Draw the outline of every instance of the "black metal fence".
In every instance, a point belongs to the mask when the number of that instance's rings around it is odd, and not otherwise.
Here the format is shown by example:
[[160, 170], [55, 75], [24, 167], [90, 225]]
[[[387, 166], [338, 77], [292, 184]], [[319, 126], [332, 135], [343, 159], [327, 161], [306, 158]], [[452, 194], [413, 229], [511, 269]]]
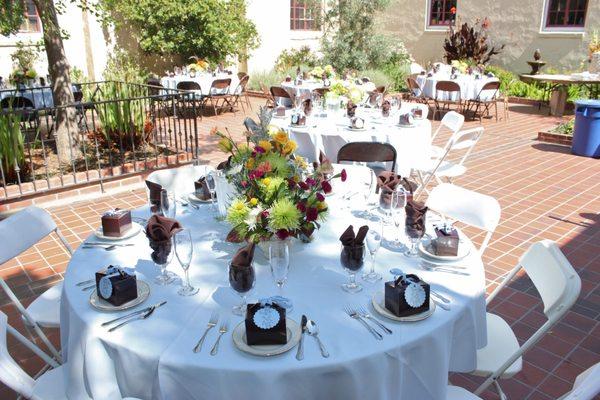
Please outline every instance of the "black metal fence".
[[36, 193], [55, 190], [68, 186], [91, 182], [102, 184], [113, 177], [197, 160], [199, 152], [198, 133], [198, 120], [201, 116], [201, 98], [196, 93], [139, 84], [113, 81], [105, 81], [73, 85], [75, 102], [66, 106], [54, 106], [50, 87], [4, 90], [0, 91], [0, 201], [18, 198]]

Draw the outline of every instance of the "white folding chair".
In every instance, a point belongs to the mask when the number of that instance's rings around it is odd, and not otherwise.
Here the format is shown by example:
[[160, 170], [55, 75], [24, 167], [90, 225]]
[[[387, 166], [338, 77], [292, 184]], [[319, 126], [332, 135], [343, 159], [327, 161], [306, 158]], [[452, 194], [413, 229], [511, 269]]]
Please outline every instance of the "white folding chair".
[[580, 374], [576, 379], [573, 386], [573, 390], [563, 396], [558, 400], [593, 400], [600, 392], [600, 363], [597, 363]]
[[432, 156], [436, 158], [441, 156], [444, 152], [444, 148], [438, 146], [434, 146], [433, 143], [435, 139], [442, 129], [442, 128], [446, 128], [451, 131], [453, 135], [460, 131], [464, 123], [465, 117], [461, 114], [454, 111], [450, 111], [445, 114], [440, 123], [440, 124], [431, 138], [431, 144]]
[[195, 191], [194, 182], [214, 169], [210, 166], [205, 165], [195, 166], [190, 165], [182, 167], [169, 169], [165, 169], [152, 172], [146, 179], [150, 181], [161, 185], [166, 191], [175, 193], [179, 196], [186, 195]]
[[[474, 147], [480, 139], [484, 131], [483, 127], [476, 128], [460, 131], [450, 137], [445, 147], [442, 155], [436, 159], [432, 159], [429, 168], [425, 170], [417, 170], [417, 174], [421, 182], [419, 192], [423, 190], [427, 191], [426, 186], [434, 177], [438, 183], [442, 183], [441, 178], [446, 178], [447, 181], [451, 183], [452, 179], [462, 175], [468, 170], [464, 164]], [[456, 162], [445, 161], [449, 154], [455, 151], [464, 151], [463, 156]]]
[[306, 159], [307, 162], [311, 163], [319, 160], [319, 152], [321, 147], [318, 141], [321, 135], [309, 133], [291, 129], [290, 132], [290, 139], [295, 141], [298, 145], [297, 149], [295, 153]]
[[486, 235], [479, 249], [480, 256], [484, 252], [499, 222], [501, 213], [501, 208], [499, 203], [495, 198], [451, 184], [444, 183], [433, 188], [427, 200], [427, 205], [430, 209], [439, 213], [445, 217], [456, 220], [486, 231]]
[[[66, 367], [65, 365], [60, 365], [46, 354], [33, 343], [8, 324], [7, 317], [4, 313], [0, 312], [0, 381], [13, 390], [28, 399], [37, 400], [65, 400], [66, 396], [64, 371]], [[53, 368], [43, 373], [42, 375], [35, 379], [28, 375], [15, 361], [8, 352], [7, 343], [7, 332], [45, 362]], [[133, 398], [122, 399], [125, 400], [137, 400]]]
[[461, 387], [448, 385], [446, 400], [481, 400], [481, 398]]
[[[2, 264], [17, 256], [34, 245], [48, 235], [55, 233], [68, 253], [72, 255], [72, 249], [56, 225], [49, 213], [39, 207], [29, 207], [0, 222], [0, 263]], [[25, 327], [33, 329], [55, 357], [60, 361], [60, 355], [40, 328], [60, 328], [60, 301], [62, 289], [62, 281], [49, 289], [37, 298], [26, 308], [22, 304], [4, 280], [0, 278], [0, 285], [22, 316]]]
[[488, 305], [522, 268], [524, 269], [542, 298], [545, 314], [548, 319], [539, 329], [520, 346], [514, 333], [506, 321], [495, 314], [487, 313], [487, 346], [477, 351], [477, 364], [475, 370], [471, 374], [487, 378], [474, 393], [480, 395], [493, 383], [502, 400], [507, 399], [498, 382], [499, 378], [510, 378], [522, 370], [522, 355], [532, 348], [568, 311], [572, 307], [580, 293], [581, 285], [581, 280], [567, 259], [553, 241], [543, 240], [532, 245], [519, 260], [519, 264], [511, 271], [505, 279], [491, 294], [486, 301]]

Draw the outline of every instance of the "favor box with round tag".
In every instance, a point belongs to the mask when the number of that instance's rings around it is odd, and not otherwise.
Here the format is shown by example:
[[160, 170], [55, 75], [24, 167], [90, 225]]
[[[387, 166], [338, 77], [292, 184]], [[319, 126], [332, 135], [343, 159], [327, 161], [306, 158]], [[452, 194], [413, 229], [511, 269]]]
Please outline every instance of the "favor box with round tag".
[[131, 275], [124, 273], [114, 273], [108, 274], [108, 269], [103, 269], [95, 273], [97, 295], [102, 299], [115, 306], [119, 306], [136, 298], [137, 298], [137, 280], [135, 275]]
[[457, 256], [459, 243], [459, 238], [457, 230], [451, 227], [448, 229], [435, 227], [435, 231], [436, 237], [432, 242], [433, 249], [436, 255], [441, 256]]
[[102, 235], [110, 237], [119, 237], [123, 236], [126, 232], [130, 230], [132, 226], [132, 222], [131, 213], [129, 210], [122, 210], [116, 209], [113, 211], [107, 212], [101, 217], [102, 229], [103, 230]]
[[261, 303], [247, 304], [247, 309], [245, 323], [247, 345], [264, 345], [287, 344], [286, 309], [276, 304], [261, 305]]
[[385, 308], [398, 317], [404, 317], [422, 313], [423, 312], [429, 310], [430, 296], [430, 286], [419, 278], [417, 275], [407, 274], [404, 280], [401, 276], [395, 280], [391, 281], [385, 283]]

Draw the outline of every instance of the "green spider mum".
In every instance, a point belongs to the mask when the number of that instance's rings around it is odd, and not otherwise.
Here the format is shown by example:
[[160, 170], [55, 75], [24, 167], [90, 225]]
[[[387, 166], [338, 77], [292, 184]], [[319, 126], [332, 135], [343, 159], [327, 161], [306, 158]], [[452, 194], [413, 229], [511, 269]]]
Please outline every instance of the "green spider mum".
[[284, 229], [291, 231], [299, 228], [301, 214], [294, 203], [289, 199], [283, 198], [276, 201], [271, 208], [269, 218], [269, 225], [273, 231]]

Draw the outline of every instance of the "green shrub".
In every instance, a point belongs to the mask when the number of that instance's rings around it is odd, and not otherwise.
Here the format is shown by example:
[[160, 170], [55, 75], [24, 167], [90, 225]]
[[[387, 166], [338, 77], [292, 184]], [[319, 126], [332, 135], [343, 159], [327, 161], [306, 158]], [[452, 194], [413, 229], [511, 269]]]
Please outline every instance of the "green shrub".
[[556, 126], [556, 127], [552, 129], [552, 132], [555, 133], [571, 136], [573, 135], [574, 125], [575, 119], [573, 118], [568, 121], [560, 124]]
[[298, 49], [293, 49], [289, 50], [285, 49], [281, 52], [276, 61], [275, 66], [275, 70], [280, 71], [284, 71], [294, 67], [294, 68], [300, 65], [305, 65], [312, 69], [316, 65], [318, 61], [318, 57], [312, 51], [309, 46], [303, 46]]
[[16, 176], [15, 170], [17, 166], [21, 168], [25, 165], [24, 139], [20, 126], [20, 116], [13, 114], [6, 115], [0, 115], [0, 162], [2, 166], [5, 177], [7, 181], [13, 181]]

